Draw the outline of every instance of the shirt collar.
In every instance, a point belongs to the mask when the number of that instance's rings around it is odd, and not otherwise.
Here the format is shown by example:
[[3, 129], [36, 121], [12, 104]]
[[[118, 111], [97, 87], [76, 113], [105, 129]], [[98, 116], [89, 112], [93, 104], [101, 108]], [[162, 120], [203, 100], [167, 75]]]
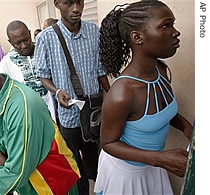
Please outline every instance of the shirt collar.
[[58, 23], [59, 27], [61, 27], [66, 33], [70, 33], [70, 35], [72, 39], [76, 39], [81, 37], [85, 39], [87, 39], [87, 35], [86, 24], [85, 26], [86, 22], [81, 20], [81, 26], [79, 32], [75, 35], [69, 31], [66, 27], [63, 23], [62, 24], [61, 18]]

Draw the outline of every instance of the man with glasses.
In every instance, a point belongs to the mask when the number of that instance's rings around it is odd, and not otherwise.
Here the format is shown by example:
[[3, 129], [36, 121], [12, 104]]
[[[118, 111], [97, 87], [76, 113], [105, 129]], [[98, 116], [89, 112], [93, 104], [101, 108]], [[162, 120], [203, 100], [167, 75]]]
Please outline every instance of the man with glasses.
[[48, 106], [48, 108], [54, 121], [56, 121], [55, 114], [54, 101], [53, 101], [51, 93], [44, 87], [34, 71], [35, 65], [34, 66], [35, 61], [34, 56], [35, 45], [32, 41], [30, 30], [28, 28], [22, 21], [16, 20], [9, 23], [6, 30], [7, 32], [8, 40], [13, 47], [3, 59], [0, 63], [0, 72], [9, 74], [8, 75], [12, 78], [24, 83], [38, 93], [44, 100]]

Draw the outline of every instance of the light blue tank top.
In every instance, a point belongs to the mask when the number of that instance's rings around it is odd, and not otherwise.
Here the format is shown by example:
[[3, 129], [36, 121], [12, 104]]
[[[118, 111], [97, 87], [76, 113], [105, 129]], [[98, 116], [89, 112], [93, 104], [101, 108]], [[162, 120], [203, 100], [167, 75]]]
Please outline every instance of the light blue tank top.
[[[172, 92], [170, 92], [171, 85], [160, 73], [157, 67], [156, 68], [158, 75], [157, 80], [150, 82], [137, 78], [129, 76], [121, 76], [114, 80], [124, 79], [122, 78], [132, 79], [137, 81], [142, 82], [147, 84], [147, 94], [148, 92], [146, 103], [146, 107], [144, 115], [139, 120], [133, 121], [127, 121], [125, 125], [123, 133], [120, 139], [122, 142], [126, 143], [131, 146], [142, 149], [146, 150], [155, 151], [162, 151], [165, 147], [165, 142], [168, 135], [169, 129], [169, 124], [171, 119], [177, 114], [178, 108], [175, 97]], [[156, 113], [149, 116], [148, 111], [150, 100], [150, 94], [151, 90], [154, 90], [154, 96], [156, 104]], [[165, 102], [166, 107], [160, 110], [158, 103], [158, 97], [156, 93], [158, 87], [161, 92], [161, 94]], [[130, 161], [125, 161], [131, 164], [138, 166], [143, 166], [146, 164]], [[166, 97], [166, 93], [171, 97], [172, 101], [169, 103]]]

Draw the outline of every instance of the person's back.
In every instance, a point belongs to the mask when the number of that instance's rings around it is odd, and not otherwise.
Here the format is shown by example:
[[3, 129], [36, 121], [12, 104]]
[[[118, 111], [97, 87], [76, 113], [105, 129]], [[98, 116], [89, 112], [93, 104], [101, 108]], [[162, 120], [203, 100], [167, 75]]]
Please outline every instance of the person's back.
[[[7, 74], [0, 74], [0, 139], [0, 153], [5, 156], [5, 161], [0, 166], [0, 180], [2, 184], [0, 186], [0, 194], [6, 194], [11, 191], [16, 191], [20, 194], [44, 194], [47, 192], [59, 195], [65, 195], [72, 186], [78, 179], [80, 174], [75, 161], [74, 161], [72, 152], [67, 147], [65, 142], [60, 134], [57, 126], [51, 118], [46, 105], [40, 96], [35, 92], [24, 84], [12, 79]], [[1, 155], [0, 156], [0, 163], [1, 161]]]

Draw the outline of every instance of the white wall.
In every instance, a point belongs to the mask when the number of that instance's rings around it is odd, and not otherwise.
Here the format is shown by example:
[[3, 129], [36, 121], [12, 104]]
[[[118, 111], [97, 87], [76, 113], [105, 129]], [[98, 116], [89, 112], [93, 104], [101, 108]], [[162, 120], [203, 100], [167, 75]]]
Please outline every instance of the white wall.
[[36, 12], [36, 1], [34, 0], [27, 0], [23, 1], [19, 0], [14, 0], [12, 1], [8, 0], [2, 1], [0, 0], [0, 41], [6, 51], [6, 52], [10, 49], [10, 45], [8, 41], [7, 42], [8, 39], [6, 35], [6, 28], [9, 23], [10, 22], [17, 19], [20, 20], [22, 20], [28, 27], [31, 31], [31, 32], [33, 36], [33, 31], [37, 28], [39, 28], [38, 21], [37, 13]]

